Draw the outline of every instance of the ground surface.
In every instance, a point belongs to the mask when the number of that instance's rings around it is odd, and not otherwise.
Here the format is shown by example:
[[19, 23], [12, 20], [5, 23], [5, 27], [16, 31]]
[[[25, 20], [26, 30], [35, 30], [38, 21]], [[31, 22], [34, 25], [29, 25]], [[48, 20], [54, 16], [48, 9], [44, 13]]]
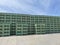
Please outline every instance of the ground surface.
[[35, 35], [23, 36], [16, 36], [4, 37], [0, 37], [0, 45], [60, 45], [60, 34], [48, 34], [46, 35]]

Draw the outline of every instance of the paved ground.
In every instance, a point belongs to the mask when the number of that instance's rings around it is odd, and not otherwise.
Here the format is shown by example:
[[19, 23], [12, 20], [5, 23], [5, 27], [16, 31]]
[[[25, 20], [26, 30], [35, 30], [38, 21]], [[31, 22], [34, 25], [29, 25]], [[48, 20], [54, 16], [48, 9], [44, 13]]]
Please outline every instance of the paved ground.
[[37, 35], [25, 36], [17, 36], [5, 37], [0, 37], [0, 45], [60, 45], [60, 34], [48, 34], [46, 35]]

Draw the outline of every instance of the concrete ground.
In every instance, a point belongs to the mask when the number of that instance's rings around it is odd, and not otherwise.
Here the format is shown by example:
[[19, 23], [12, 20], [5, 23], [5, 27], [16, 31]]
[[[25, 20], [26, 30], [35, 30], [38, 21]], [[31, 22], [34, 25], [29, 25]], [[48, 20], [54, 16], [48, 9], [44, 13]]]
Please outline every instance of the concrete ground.
[[23, 36], [16, 36], [4, 37], [0, 37], [0, 45], [60, 45], [60, 34], [47, 34], [45, 35], [35, 35]]

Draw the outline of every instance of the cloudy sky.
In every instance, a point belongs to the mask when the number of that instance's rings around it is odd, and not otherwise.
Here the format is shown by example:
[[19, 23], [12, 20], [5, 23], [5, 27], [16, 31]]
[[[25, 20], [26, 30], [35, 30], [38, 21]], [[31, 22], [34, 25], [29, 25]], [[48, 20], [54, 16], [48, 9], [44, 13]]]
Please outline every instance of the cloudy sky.
[[49, 15], [60, 16], [60, 0], [0, 0], [0, 12], [4, 12], [13, 13], [18, 13], [23, 14], [21, 13], [25, 14], [29, 14], [42, 15], [40, 14], [45, 15]]

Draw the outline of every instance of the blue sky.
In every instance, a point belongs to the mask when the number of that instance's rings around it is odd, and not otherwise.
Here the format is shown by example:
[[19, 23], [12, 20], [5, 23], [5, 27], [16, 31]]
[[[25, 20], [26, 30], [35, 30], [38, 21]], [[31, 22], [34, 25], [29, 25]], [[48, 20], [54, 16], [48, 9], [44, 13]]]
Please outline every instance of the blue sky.
[[35, 15], [33, 14], [38, 15], [49, 15], [56, 16], [60, 16], [60, 0], [0, 0], [0, 12], [4, 12], [13, 13], [18, 13], [23, 14], [21, 13], [26, 14], [32, 14]]

